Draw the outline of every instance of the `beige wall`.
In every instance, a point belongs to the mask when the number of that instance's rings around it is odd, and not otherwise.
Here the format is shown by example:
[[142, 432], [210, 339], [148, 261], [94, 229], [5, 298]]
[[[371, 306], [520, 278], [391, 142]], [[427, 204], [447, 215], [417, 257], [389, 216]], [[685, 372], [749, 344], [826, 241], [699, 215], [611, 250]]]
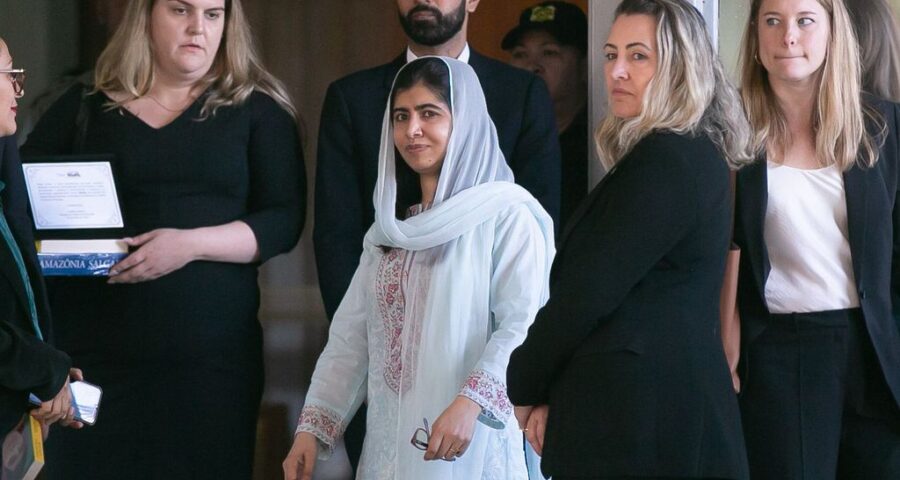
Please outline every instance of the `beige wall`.
[[733, 79], [737, 79], [737, 65], [740, 48], [740, 43], [743, 37], [745, 26], [749, 12], [750, 0], [722, 0], [720, 3], [720, 16], [719, 49], [723, 64], [728, 71], [732, 73]]

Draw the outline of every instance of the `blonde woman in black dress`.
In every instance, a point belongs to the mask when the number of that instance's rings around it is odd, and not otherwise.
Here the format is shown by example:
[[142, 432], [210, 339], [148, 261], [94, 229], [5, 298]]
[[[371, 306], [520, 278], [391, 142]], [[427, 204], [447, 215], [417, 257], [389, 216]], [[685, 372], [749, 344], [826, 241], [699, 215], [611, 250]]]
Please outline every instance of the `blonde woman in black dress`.
[[84, 97], [82, 87], [67, 92], [42, 118], [23, 149], [24, 155], [81, 152], [115, 154], [117, 177], [132, 253], [111, 269], [109, 278], [68, 278], [55, 281], [50, 295], [58, 342], [105, 392], [100, 420], [93, 428], [53, 436], [47, 444], [49, 479], [83, 478], [89, 470], [91, 479], [246, 479], [251, 477], [256, 420], [263, 387], [262, 334], [257, 318], [259, 303], [257, 272], [260, 263], [296, 245], [304, 217], [305, 182], [293, 109], [282, 85], [262, 68], [251, 44], [249, 29], [239, 0], [138, 0], [130, 3], [121, 25], [97, 64], [94, 90]]

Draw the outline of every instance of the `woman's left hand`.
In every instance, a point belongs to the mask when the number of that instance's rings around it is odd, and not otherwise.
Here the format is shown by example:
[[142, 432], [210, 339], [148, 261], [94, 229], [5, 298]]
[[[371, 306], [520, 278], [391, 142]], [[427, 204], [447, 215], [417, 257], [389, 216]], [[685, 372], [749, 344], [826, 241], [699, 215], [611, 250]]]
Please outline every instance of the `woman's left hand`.
[[110, 268], [108, 284], [122, 283], [138, 283], [159, 278], [183, 267], [194, 259], [194, 240], [192, 231], [167, 228], [153, 230], [139, 236], [123, 239], [127, 245], [138, 248], [121, 261]]
[[453, 461], [457, 457], [461, 457], [467, 449], [473, 436], [475, 428], [475, 423], [482, 409], [480, 405], [467, 397], [457, 396], [447, 409], [434, 421], [428, 446], [424, 456], [424, 460], [440, 460]]

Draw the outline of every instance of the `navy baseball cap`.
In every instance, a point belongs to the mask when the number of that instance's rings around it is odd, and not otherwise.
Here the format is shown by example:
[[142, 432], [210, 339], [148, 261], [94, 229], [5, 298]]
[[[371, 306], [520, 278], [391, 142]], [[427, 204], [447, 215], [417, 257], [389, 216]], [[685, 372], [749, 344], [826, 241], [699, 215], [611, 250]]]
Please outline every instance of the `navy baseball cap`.
[[526, 9], [521, 13], [518, 26], [506, 34], [502, 41], [501, 46], [503, 50], [511, 50], [517, 45], [522, 35], [528, 31], [541, 30], [548, 32], [562, 45], [568, 45], [577, 48], [586, 55], [588, 27], [586, 15], [577, 5], [560, 1], [546, 1]]

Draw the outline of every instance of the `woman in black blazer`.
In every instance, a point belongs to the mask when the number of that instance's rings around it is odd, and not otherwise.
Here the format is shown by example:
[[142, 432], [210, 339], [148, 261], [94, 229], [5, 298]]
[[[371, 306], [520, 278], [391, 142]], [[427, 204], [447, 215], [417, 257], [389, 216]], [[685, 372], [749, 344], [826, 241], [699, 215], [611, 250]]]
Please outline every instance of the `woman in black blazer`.
[[737, 92], [728, 84], [698, 11], [684, 0], [626, 0], [619, 5], [605, 51], [610, 114], [596, 133], [600, 156], [611, 170], [587, 198], [566, 228], [552, 271], [550, 300], [537, 316], [524, 344], [513, 353], [508, 369], [508, 392], [519, 418], [529, 440], [542, 457], [542, 472], [558, 480], [569, 478], [748, 478], [737, 402], [718, 332], [719, 297], [730, 234], [729, 169], [747, 161], [749, 128], [741, 112]]
[[742, 363], [743, 391], [740, 402], [752, 478], [767, 479], [900, 479], [900, 334], [891, 312], [898, 303], [898, 264], [894, 254], [900, 249], [900, 211], [897, 207], [899, 110], [895, 104], [861, 97], [858, 47], [842, 0], [753, 0], [743, 50], [743, 99], [762, 161], [738, 173], [736, 239], [743, 249], [738, 300], [742, 324]]
[[[27, 206], [27, 194], [16, 144], [16, 111], [18, 103], [24, 92], [24, 71], [14, 68], [12, 56], [5, 42], [0, 37], [0, 439], [6, 436], [29, 410], [34, 417], [46, 424], [58, 422], [64, 425], [80, 428], [81, 424], [73, 421], [74, 410], [71, 406], [69, 377], [81, 379], [81, 371], [71, 368], [71, 361], [65, 353], [56, 349], [44, 340], [50, 336], [49, 313], [44, 286], [35, 252], [31, 218]], [[41, 407], [32, 410], [27, 397], [32, 393], [43, 401]]]

